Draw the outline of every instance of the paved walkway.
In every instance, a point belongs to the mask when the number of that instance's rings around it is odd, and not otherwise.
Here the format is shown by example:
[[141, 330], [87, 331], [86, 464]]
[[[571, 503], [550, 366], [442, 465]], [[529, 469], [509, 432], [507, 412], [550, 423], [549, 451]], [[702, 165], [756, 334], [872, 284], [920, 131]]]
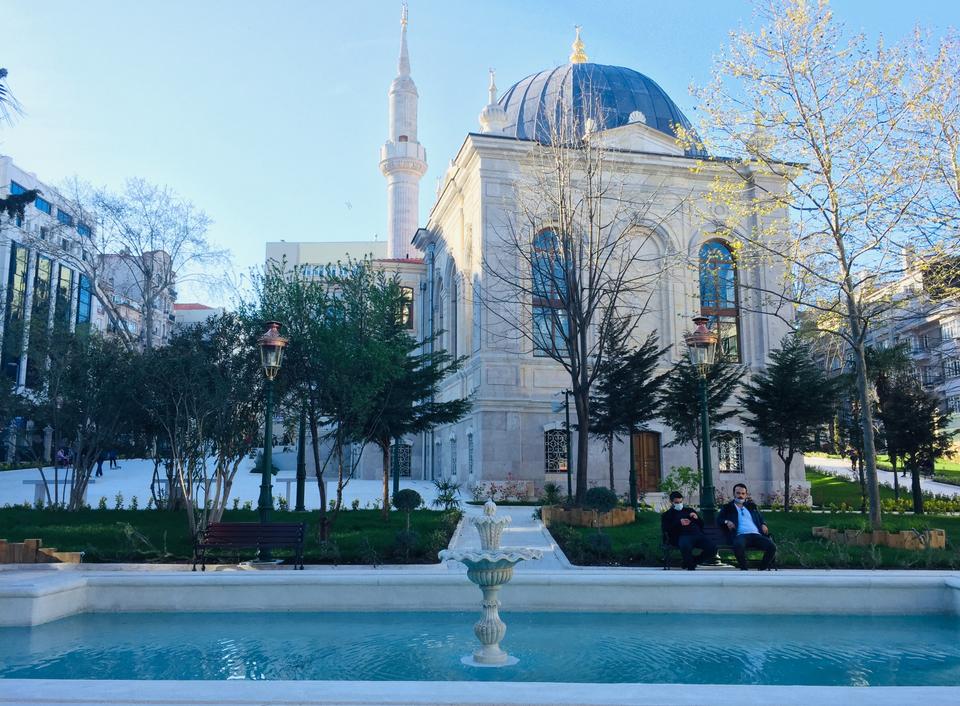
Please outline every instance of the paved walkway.
[[[828, 473], [844, 477], [853, 480], [859, 480], [852, 470], [849, 460], [809, 456], [805, 460], [807, 464], [818, 468]], [[960, 496], [960, 486], [935, 482], [926, 478], [921, 478], [921, 488], [932, 493], [951, 496]], [[879, 483], [889, 485], [892, 489], [894, 482], [892, 472], [878, 469]], [[908, 495], [910, 490], [910, 475], [899, 478], [901, 490], [905, 489]]]

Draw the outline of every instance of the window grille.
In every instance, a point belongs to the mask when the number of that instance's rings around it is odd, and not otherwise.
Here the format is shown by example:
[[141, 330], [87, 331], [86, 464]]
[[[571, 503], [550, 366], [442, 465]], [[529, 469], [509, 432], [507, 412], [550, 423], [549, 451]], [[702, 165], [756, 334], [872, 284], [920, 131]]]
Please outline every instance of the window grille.
[[567, 472], [567, 432], [562, 429], [544, 431], [545, 453], [545, 472], [549, 473], [562, 472]]

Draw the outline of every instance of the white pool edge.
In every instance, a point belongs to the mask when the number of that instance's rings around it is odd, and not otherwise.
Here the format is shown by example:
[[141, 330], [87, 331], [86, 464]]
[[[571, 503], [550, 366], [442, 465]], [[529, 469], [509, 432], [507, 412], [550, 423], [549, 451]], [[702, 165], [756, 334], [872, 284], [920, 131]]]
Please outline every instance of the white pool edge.
[[[190, 573], [177, 566], [123, 571], [114, 566], [75, 569], [0, 571], [0, 626], [37, 625], [78, 613], [135, 612], [284, 611], [477, 611], [480, 593], [465, 580], [462, 570], [434, 567], [344, 567], [298, 571], [223, 571]], [[794, 704], [899, 706], [912, 703], [951, 706], [960, 703], [960, 687], [827, 687], [654, 684], [561, 684], [469, 682], [172, 681], [42, 680], [0, 680], [0, 705], [45, 706], [91, 704], [115, 705], [220, 704], [342, 704], [348, 706], [375, 704], [567, 704], [633, 706], [715, 704], [720, 699], [744, 705]], [[960, 615], [960, 573], [932, 571], [854, 571], [692, 572], [626, 569], [584, 569], [580, 570], [519, 572], [502, 592], [503, 615], [526, 611], [687, 612], [748, 614], [842, 614], [875, 615], [930, 614]]]
[[960, 687], [868, 687], [686, 685], [678, 684], [602, 684], [511, 682], [450, 682], [196, 681], [170, 681], [145, 683], [140, 681], [2, 680], [0, 704], [23, 706], [117, 706], [229, 705], [246, 706], [269, 704], [276, 706], [368, 706], [374, 704], [386, 706], [409, 706], [413, 704], [463, 705], [496, 704], [523, 706], [694, 706], [733, 702], [741, 706], [854, 706], [903, 706], [916, 703], [926, 706], [957, 706]]

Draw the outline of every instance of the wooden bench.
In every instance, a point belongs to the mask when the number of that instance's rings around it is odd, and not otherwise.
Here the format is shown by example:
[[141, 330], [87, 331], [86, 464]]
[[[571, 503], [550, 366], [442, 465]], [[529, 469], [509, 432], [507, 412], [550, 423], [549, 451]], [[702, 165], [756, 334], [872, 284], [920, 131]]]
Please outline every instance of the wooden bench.
[[[706, 525], [703, 529], [704, 534], [717, 546], [718, 551], [725, 550], [732, 553], [733, 549], [732, 545], [728, 542], [726, 532], [717, 526]], [[667, 532], [663, 529], [661, 539], [661, 544], [663, 564], [663, 570], [670, 570], [670, 560], [672, 552], [680, 553], [679, 547], [671, 542]], [[770, 569], [777, 570], [776, 556], [774, 556]], [[762, 555], [762, 550], [750, 548], [748, 548], [746, 553], [757, 552]], [[773, 539], [773, 535], [766, 535], [770, 538]]]
[[305, 523], [270, 523], [262, 524], [258, 522], [245, 523], [235, 522], [211, 523], [206, 529], [200, 532], [195, 540], [193, 570], [195, 572], [198, 560], [201, 564], [201, 570], [205, 571], [206, 555], [209, 549], [272, 549], [289, 548], [295, 550], [294, 568], [303, 569], [303, 549], [305, 533]]

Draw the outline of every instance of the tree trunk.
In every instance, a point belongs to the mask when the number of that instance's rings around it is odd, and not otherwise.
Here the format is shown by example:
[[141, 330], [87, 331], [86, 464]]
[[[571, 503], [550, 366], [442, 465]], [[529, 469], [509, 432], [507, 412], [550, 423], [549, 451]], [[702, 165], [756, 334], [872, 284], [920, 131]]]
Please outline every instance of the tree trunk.
[[867, 492], [869, 499], [869, 515], [872, 529], [880, 530], [882, 521], [876, 460], [875, 438], [873, 424], [872, 402], [870, 398], [865, 355], [865, 347], [861, 335], [860, 318], [852, 296], [848, 289], [847, 299], [848, 319], [853, 337], [857, 344], [854, 348], [857, 367], [857, 387], [860, 405], [861, 425], [863, 441], [861, 464], [865, 464]]
[[898, 478], [897, 473], [897, 456], [890, 454], [890, 460], [892, 468], [894, 484], [895, 500], [898, 501], [899, 499], [900, 490]]
[[589, 416], [589, 402], [586, 394], [581, 387], [580, 391], [574, 393], [575, 406], [577, 413], [577, 469], [575, 494], [575, 501], [578, 506], [583, 504], [588, 486]]
[[313, 454], [315, 465], [315, 473], [317, 478], [320, 501], [318, 528], [318, 537], [319, 541], [326, 541], [328, 537], [328, 532], [326, 490], [323, 475], [323, 468], [320, 463], [320, 449], [318, 428], [315, 409], [308, 409], [310, 431], [313, 448]]
[[866, 477], [864, 471], [864, 467], [863, 454], [857, 456], [856, 467], [858, 474], [861, 493], [861, 506], [860, 510], [861, 514], [867, 514], [867, 498]]
[[790, 452], [785, 458], [781, 455], [780, 457], [784, 464], [784, 512], [790, 512], [791, 506], [791, 501], [790, 492], [791, 484], [790, 469], [794, 453]]
[[383, 497], [382, 518], [385, 522], [389, 521], [389, 510], [390, 506], [389, 489], [389, 478], [390, 460], [389, 456], [390, 444], [389, 438], [380, 444], [382, 454], [383, 488]]
[[913, 503], [913, 509], [915, 514], [924, 514], [922, 491], [920, 480], [920, 467], [915, 461], [910, 467], [911, 473], [911, 487]]
[[614, 470], [613, 450], [614, 436], [611, 432], [608, 436], [607, 442], [608, 446], [609, 481], [609, 489], [615, 493]]

